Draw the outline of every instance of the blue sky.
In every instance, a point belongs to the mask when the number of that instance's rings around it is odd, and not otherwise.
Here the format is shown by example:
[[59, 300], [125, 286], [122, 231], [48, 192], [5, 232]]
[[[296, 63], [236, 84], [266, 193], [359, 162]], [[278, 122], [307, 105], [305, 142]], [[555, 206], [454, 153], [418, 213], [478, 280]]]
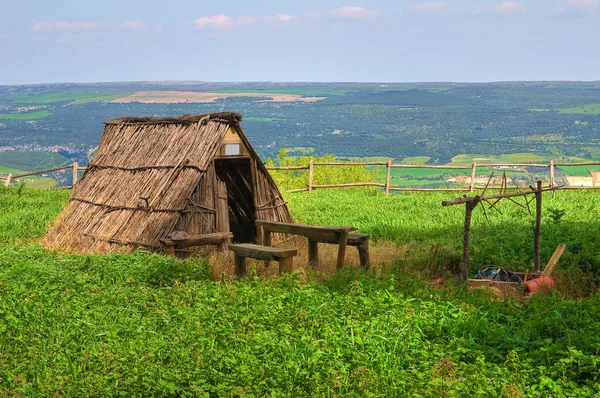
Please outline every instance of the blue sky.
[[320, 81], [373, 82], [555, 80], [600, 80], [600, 0], [462, 1], [340, 0], [268, 1], [116, 0], [89, 1], [85, 0], [1, 0], [0, 5], [0, 84], [161, 80], [244, 81]]

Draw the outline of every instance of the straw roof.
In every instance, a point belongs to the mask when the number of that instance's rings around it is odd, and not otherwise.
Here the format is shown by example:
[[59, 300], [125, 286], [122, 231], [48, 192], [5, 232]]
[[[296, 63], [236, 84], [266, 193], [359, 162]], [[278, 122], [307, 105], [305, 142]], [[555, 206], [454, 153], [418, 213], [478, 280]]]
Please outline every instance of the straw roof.
[[[44, 240], [45, 246], [84, 252], [113, 250], [117, 245], [132, 244], [155, 248], [160, 247], [160, 239], [164, 239], [174, 228], [180, 216], [188, 210], [190, 197], [204, 176], [226, 133], [231, 127], [235, 127], [242, 140], [246, 143], [253, 157], [258, 157], [245, 138], [239, 123], [243, 117], [237, 113], [227, 112], [208, 115], [184, 116], [173, 118], [139, 117], [126, 117], [106, 122], [104, 133], [95, 157], [74, 189], [68, 206], [56, 222]], [[259, 160], [261, 168], [268, 174]]]

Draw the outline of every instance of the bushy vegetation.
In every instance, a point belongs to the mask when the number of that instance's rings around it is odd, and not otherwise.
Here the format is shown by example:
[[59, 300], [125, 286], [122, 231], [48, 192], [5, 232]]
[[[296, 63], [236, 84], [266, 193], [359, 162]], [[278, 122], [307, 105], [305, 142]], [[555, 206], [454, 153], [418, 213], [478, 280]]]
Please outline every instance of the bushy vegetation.
[[[314, 166], [313, 175], [313, 185], [325, 185], [349, 183], [372, 182], [376, 182], [382, 170], [371, 170], [364, 166], [346, 166], [342, 167]], [[281, 149], [275, 158], [266, 160], [265, 165], [268, 167], [278, 166], [279, 167], [308, 166], [310, 161], [317, 162], [340, 162], [335, 155], [314, 156], [303, 153], [298, 156], [289, 156], [286, 149]], [[270, 173], [280, 189], [284, 191], [307, 188], [308, 184], [308, 170], [299, 170], [295, 171], [281, 170], [274, 170]]]
[[[483, 291], [468, 291], [451, 276], [441, 287], [431, 284], [427, 272], [415, 272], [416, 266], [433, 270], [439, 258], [457, 262], [463, 207], [441, 208], [441, 195], [399, 195], [387, 197], [373, 190], [317, 191], [310, 194], [287, 195], [294, 215], [299, 221], [356, 225], [376, 239], [391, 239], [410, 246], [407, 257], [385, 266], [380, 278], [348, 269], [316, 284], [308, 271], [265, 281], [252, 275], [242, 280], [209, 281], [208, 264], [201, 258], [178, 260], [143, 252], [102, 256], [47, 252], [36, 244], [67, 200], [68, 192], [9, 189], [0, 189], [0, 396], [268, 396], [593, 397], [600, 391], [600, 295], [570, 300], [559, 293], [522, 300], [494, 301]], [[555, 241], [567, 239], [568, 251], [558, 267], [593, 267], [598, 201], [592, 193], [559, 192], [554, 199], [545, 196], [546, 210], [543, 227], [544, 259]], [[530, 219], [505, 206], [488, 227], [479, 214], [474, 221], [474, 256], [480, 262], [496, 253], [508, 260], [530, 252], [524, 235], [530, 233]], [[501, 247], [486, 244], [498, 237]], [[513, 245], [517, 253], [503, 254]]]

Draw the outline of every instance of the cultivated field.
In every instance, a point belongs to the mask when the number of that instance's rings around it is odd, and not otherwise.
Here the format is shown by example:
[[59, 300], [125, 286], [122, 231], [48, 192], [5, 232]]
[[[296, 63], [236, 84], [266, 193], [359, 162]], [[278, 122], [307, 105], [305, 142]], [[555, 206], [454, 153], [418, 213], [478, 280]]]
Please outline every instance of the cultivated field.
[[265, 98], [262, 102], [293, 102], [297, 101], [304, 102], [314, 102], [325, 99], [325, 97], [309, 97], [298, 94], [278, 93], [274, 94], [270, 93], [254, 92], [233, 92], [223, 93], [201, 92], [156, 91], [141, 91], [125, 96], [110, 101], [116, 103], [128, 103], [132, 102], [147, 103], [161, 103], [165, 104], [176, 103], [210, 103], [227, 98], [242, 97], [252, 97]]
[[[300, 396], [593, 397], [600, 389], [600, 298], [595, 294], [600, 270], [599, 239], [600, 196], [591, 192], [558, 192], [554, 198], [545, 194], [542, 233], [542, 259], [546, 262], [558, 241], [568, 245], [555, 274], [559, 288], [552, 293], [521, 301], [497, 301], [483, 291], [468, 291], [452, 276], [460, 260], [463, 208], [442, 208], [440, 200], [452, 198], [454, 194], [409, 194], [386, 196], [374, 190], [319, 191], [288, 196], [291, 212], [300, 223], [354, 225], [373, 236], [375, 247], [394, 247], [392, 256], [373, 250], [376, 273], [366, 276], [353, 266], [335, 274], [328, 268], [266, 279], [251, 275], [237, 282], [217, 273], [203, 257], [179, 260], [140, 251], [131, 254], [81, 255], [46, 251], [36, 243], [56, 217], [70, 194], [65, 191], [18, 190], [0, 188], [0, 396]], [[524, 209], [502, 202], [503, 215], [492, 213], [489, 225], [479, 210], [473, 221], [473, 267], [491, 263], [522, 269], [532, 266], [531, 218]]]

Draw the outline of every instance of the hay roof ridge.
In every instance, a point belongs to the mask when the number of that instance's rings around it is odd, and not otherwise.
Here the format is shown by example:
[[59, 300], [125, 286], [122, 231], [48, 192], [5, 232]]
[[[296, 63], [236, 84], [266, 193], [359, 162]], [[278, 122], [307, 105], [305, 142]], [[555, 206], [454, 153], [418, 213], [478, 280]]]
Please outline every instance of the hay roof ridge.
[[207, 120], [224, 122], [229, 124], [238, 123], [242, 120], [242, 115], [234, 112], [219, 112], [215, 113], [198, 115], [185, 115], [174, 117], [166, 117], [146, 116], [148, 117], [130, 116], [122, 117], [105, 122], [104, 124], [149, 124], [147, 125], [156, 124], [189, 124], [196, 123], [204, 119], [209, 118]]

